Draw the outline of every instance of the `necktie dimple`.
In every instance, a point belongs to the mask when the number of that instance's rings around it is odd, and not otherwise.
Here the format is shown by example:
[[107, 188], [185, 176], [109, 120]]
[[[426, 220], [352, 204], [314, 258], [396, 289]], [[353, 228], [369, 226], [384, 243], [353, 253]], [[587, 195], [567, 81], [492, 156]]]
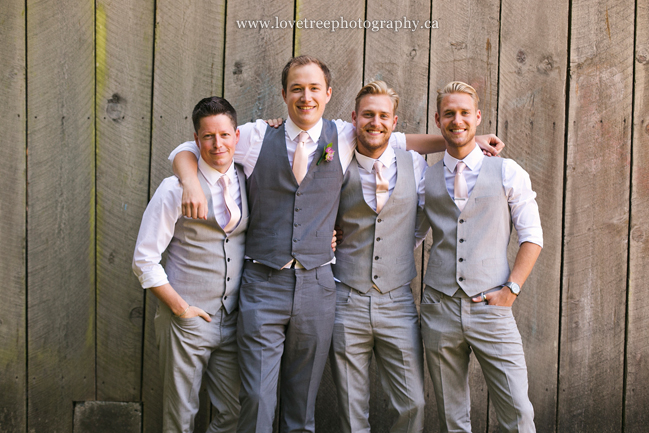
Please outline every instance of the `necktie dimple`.
[[456, 166], [455, 178], [454, 183], [455, 202], [461, 212], [464, 208], [468, 199], [468, 189], [466, 181], [463, 172], [466, 167], [465, 163], [463, 161], [459, 161]]
[[307, 132], [301, 131], [298, 136], [298, 144], [294, 155], [293, 162], [292, 170], [299, 186], [307, 173], [308, 155], [305, 143], [308, 138]]
[[241, 212], [238, 206], [234, 200], [231, 196], [229, 192], [229, 184], [230, 180], [226, 175], [222, 175], [219, 179], [222, 188], [225, 204], [228, 211], [230, 215], [230, 219], [223, 229], [226, 233], [230, 233], [237, 225], [241, 217]]
[[387, 201], [389, 197], [389, 184], [387, 180], [383, 177], [381, 172], [383, 168], [383, 164], [377, 160], [374, 164], [374, 168], [376, 176], [376, 212], [379, 214]]

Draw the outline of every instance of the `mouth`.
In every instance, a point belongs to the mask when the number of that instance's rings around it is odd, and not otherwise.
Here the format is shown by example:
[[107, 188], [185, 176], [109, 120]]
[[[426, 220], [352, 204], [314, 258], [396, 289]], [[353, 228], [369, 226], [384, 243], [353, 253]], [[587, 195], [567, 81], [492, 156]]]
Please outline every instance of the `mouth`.
[[452, 134], [457, 135], [461, 134], [467, 131], [467, 129], [465, 128], [454, 128], [449, 130]]
[[310, 105], [308, 106], [297, 106], [298, 111], [302, 112], [303, 113], [309, 113], [316, 109], [316, 106]]
[[383, 130], [370, 129], [366, 129], [364, 130], [367, 135], [374, 136], [379, 136], [385, 133], [385, 131]]

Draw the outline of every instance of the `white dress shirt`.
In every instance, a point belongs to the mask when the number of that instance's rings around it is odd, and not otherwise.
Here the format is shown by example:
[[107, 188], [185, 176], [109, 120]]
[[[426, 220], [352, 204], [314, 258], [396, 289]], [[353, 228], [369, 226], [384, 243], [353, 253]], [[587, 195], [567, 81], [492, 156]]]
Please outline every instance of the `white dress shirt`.
[[[143, 288], [157, 287], [168, 283], [166, 272], [160, 264], [162, 254], [168, 246], [174, 234], [175, 225], [179, 218], [183, 218], [181, 201], [182, 195], [182, 186], [174, 175], [163, 180], [150, 201], [143, 215], [134, 253], [132, 267]], [[199, 158], [198, 164], [199, 176], [203, 176], [206, 180], [212, 196], [215, 217], [220, 226], [224, 227], [229, 221], [229, 214], [226, 208], [221, 185], [218, 181], [222, 175], [230, 178], [229, 193], [241, 209], [241, 194], [238, 177], [233, 163], [224, 175], [208, 165], [203, 159]]]
[[[246, 177], [250, 177], [259, 157], [266, 130], [269, 126], [263, 119], [238, 126], [240, 133], [240, 138], [235, 150], [234, 161], [243, 166]], [[335, 120], [338, 136], [338, 155], [344, 174], [352, 159], [356, 144], [356, 131], [352, 123], [340, 120]], [[301, 130], [289, 117], [285, 123], [285, 129], [286, 143], [289, 162], [292, 166], [293, 159], [297, 145], [297, 137]], [[316, 156], [317, 144], [322, 131], [323, 123], [321, 118], [316, 125], [307, 131], [309, 138], [305, 144], [309, 152], [308, 163], [308, 168]], [[171, 152], [168, 160], [172, 161], [180, 151], [190, 151], [199, 157], [200, 153], [194, 141], [189, 141], [181, 144]], [[406, 141], [405, 134], [396, 132], [390, 138], [390, 146], [402, 149], [406, 149]]]
[[[503, 187], [507, 196], [512, 222], [517, 231], [519, 246], [524, 242], [531, 242], [543, 247], [542, 230], [538, 208], [535, 198], [536, 194], [531, 187], [531, 182], [528, 174], [521, 166], [511, 159], [503, 159], [502, 170]], [[463, 172], [467, 185], [468, 193], [470, 197], [481, 169], [484, 156], [478, 145], [462, 160], [467, 165]], [[444, 160], [444, 173], [446, 186], [451, 198], [454, 198], [454, 189], [455, 171], [458, 160], [445, 151]]]
[[[373, 165], [376, 160], [380, 161], [384, 166], [382, 174], [389, 184], [389, 189], [388, 194], [391, 195], [396, 185], [397, 177], [397, 172], [396, 155], [392, 147], [388, 146], [381, 156], [377, 159], [370, 158], [355, 151], [356, 159], [358, 164], [364, 198], [367, 204], [374, 210], [376, 210], [376, 176]], [[417, 184], [418, 202], [418, 206], [415, 236], [417, 248], [423, 242], [429, 229], [428, 221], [424, 213], [425, 197], [425, 172], [428, 166], [423, 157], [415, 151], [408, 151], [411, 155], [414, 169], [414, 176]]]

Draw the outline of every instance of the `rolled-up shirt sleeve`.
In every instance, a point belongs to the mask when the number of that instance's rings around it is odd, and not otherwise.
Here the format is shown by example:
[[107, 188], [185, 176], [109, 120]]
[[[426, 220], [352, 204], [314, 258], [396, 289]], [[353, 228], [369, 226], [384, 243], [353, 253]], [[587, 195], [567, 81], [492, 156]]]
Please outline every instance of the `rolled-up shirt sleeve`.
[[143, 215], [133, 257], [132, 268], [140, 283], [144, 289], [155, 287], [168, 283], [166, 272], [160, 263], [162, 254], [166, 249], [173, 236], [176, 222], [181, 216], [181, 198], [182, 190], [176, 178], [172, 177], [163, 180], [148, 205]]
[[505, 159], [503, 162], [503, 184], [508, 200], [513, 225], [516, 229], [518, 234], [518, 241], [519, 245], [525, 242], [530, 242], [543, 247], [543, 235], [538, 205], [535, 199], [537, 194], [532, 190], [530, 178], [528, 174], [521, 166], [511, 159]]

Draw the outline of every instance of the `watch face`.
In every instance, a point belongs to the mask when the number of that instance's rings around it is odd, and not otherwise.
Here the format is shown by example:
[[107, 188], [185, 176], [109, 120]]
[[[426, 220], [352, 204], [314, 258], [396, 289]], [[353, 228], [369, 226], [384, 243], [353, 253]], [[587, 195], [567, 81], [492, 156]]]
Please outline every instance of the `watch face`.
[[520, 287], [517, 283], [511, 282], [507, 282], [505, 285], [510, 288], [511, 292], [516, 295], [518, 295], [520, 292]]

